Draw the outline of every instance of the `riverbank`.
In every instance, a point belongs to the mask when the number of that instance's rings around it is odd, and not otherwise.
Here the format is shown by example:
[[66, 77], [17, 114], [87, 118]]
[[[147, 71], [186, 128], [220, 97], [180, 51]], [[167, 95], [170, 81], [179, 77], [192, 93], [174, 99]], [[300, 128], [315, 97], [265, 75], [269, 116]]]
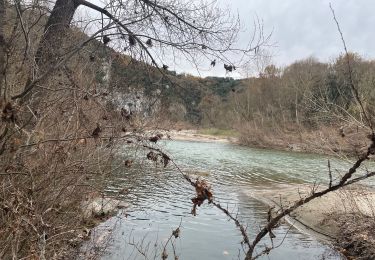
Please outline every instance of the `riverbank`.
[[291, 131], [251, 129], [247, 129], [237, 132], [233, 130], [209, 129], [183, 129], [166, 131], [167, 135], [173, 140], [193, 141], [204, 142], [222, 142], [238, 144], [254, 148], [277, 150], [330, 155], [355, 156], [362, 153], [367, 149], [369, 141], [366, 136], [365, 130], [360, 130], [356, 128], [347, 128], [344, 134], [340, 134], [338, 129], [332, 127], [330, 128], [324, 128], [314, 131], [301, 130]]
[[[356, 186], [349, 189], [345, 189], [327, 194], [304, 205], [299, 208], [286, 218], [287, 221], [303, 232], [309, 233], [324, 240], [331, 240], [341, 253], [350, 259], [375, 259], [375, 235], [373, 231], [375, 228], [375, 190], [361, 186]], [[273, 189], [253, 191], [244, 191], [247, 195], [257, 199], [270, 206], [278, 209], [292, 205], [295, 201], [305, 196], [311, 191], [311, 187], [306, 185], [297, 187], [289, 185], [279, 185]]]
[[367, 137], [370, 132], [363, 128], [361, 128], [354, 125], [352, 126], [343, 127], [335, 126], [320, 126], [313, 130], [300, 127], [301, 128], [293, 127], [280, 129], [268, 128], [245, 128], [240, 131], [239, 140], [240, 144], [252, 147], [289, 151], [331, 155], [354, 156], [362, 153], [367, 150], [368, 145], [370, 141]]
[[168, 137], [173, 140], [186, 141], [192, 141], [207, 142], [211, 142], [232, 143], [238, 143], [238, 138], [234, 136], [218, 135], [206, 134], [197, 129], [190, 129], [186, 130], [171, 130], [167, 132]]

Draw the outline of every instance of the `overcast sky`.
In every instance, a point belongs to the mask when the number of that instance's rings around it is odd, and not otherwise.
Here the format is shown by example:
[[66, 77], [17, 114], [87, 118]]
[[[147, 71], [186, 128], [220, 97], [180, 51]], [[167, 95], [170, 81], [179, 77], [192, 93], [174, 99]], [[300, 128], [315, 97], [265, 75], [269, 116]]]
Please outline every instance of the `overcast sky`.
[[369, 58], [373, 58], [375, 54], [374, 44], [375, 40], [374, 28], [375, 24], [375, 0], [334, 0], [330, 1], [318, 0], [232, 0], [233, 7], [238, 9], [243, 20], [250, 22], [254, 13], [263, 19], [266, 29], [273, 29], [273, 39], [276, 43], [278, 47], [274, 50], [276, 54], [273, 58], [277, 64], [288, 64], [298, 59], [313, 55], [323, 60], [326, 60], [335, 56], [342, 52], [342, 46], [329, 6], [329, 2], [331, 2], [347, 43], [349, 49]]
[[[313, 56], [322, 61], [328, 61], [336, 57], [343, 52], [343, 46], [328, 4], [331, 2], [344, 35], [349, 51], [357, 52], [362, 56], [369, 59], [375, 58], [375, 35], [374, 31], [375, 23], [375, 0], [256, 0], [216, 0], [224, 7], [228, 7], [234, 13], [239, 13], [242, 25], [248, 29], [247, 34], [240, 35], [246, 45], [246, 36], [250, 35], [254, 20], [257, 16], [263, 21], [265, 34], [272, 33], [271, 42], [275, 47], [265, 49], [272, 54], [271, 62], [279, 66], [285, 66], [297, 60]], [[204, 65], [199, 72], [190, 64], [182, 59], [175, 64], [171, 61], [165, 61], [172, 70], [203, 76], [227, 76], [240, 77], [239, 73], [226, 74], [222, 64], [218, 64], [215, 68], [210, 68], [209, 63]], [[109, 0], [92, 0], [100, 5]], [[257, 74], [253, 70], [252, 74]]]
[[[283, 67], [297, 60], [312, 56], [316, 57], [323, 61], [327, 61], [339, 55], [343, 50], [341, 41], [328, 4], [331, 2], [344, 35], [349, 50], [356, 52], [367, 58], [375, 58], [375, 0], [333, 0], [329, 1], [321, 0], [233, 0], [229, 1], [221, 0], [223, 5], [229, 5], [232, 10], [239, 13], [243, 25], [251, 29], [252, 24], [256, 16], [262, 19], [265, 27], [265, 32], [273, 32], [271, 41], [275, 43], [275, 47], [269, 50], [273, 53], [272, 62]], [[225, 74], [221, 67], [214, 70], [201, 73], [204, 75], [214, 74], [215, 75], [221, 75]], [[193, 69], [184, 66], [186, 70], [196, 74]]]

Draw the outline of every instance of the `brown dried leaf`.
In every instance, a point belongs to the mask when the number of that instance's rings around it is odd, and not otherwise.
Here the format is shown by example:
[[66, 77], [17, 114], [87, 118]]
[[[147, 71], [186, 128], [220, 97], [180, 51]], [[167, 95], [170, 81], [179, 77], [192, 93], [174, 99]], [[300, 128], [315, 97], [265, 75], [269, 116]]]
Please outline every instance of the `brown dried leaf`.
[[102, 131], [99, 124], [97, 124], [97, 127], [93, 130], [92, 135], [94, 138], [100, 137], [99, 136], [100, 132]]
[[171, 160], [169, 156], [163, 153], [162, 156], [163, 160], [163, 164], [164, 168], [167, 167], [168, 164], [170, 160]]
[[124, 163], [126, 167], [130, 167], [129, 168], [132, 166], [133, 162], [133, 160], [129, 159], [127, 159]]
[[150, 137], [148, 140], [151, 142], [156, 143], [159, 139], [159, 137], [157, 136], [152, 136], [154, 137]]
[[212, 194], [210, 185], [204, 180], [197, 179], [196, 184], [195, 182], [196, 194], [197, 195], [196, 197], [192, 199], [193, 204], [193, 208], [191, 212], [195, 217], [196, 213], [196, 208], [198, 205], [198, 207], [202, 205], [205, 200], [207, 199], [210, 204], [213, 200], [213, 194]]
[[1, 117], [3, 121], [10, 122], [15, 122], [16, 120], [16, 110], [13, 105], [9, 102], [7, 102], [2, 111], [2, 115]]
[[157, 162], [157, 154], [152, 151], [150, 151], [146, 156], [148, 160], [151, 160], [155, 162], [156, 160]]
[[180, 234], [180, 229], [178, 228], [175, 230], [173, 230], [172, 235], [176, 238], [178, 238]]

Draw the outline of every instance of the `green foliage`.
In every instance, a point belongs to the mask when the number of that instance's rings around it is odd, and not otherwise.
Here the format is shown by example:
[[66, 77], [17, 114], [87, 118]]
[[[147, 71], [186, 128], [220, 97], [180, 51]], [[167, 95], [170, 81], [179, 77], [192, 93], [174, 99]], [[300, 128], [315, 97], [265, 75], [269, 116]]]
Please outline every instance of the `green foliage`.
[[203, 128], [205, 129], [201, 129], [197, 132], [200, 134], [209, 135], [217, 136], [228, 137], [236, 137], [240, 134], [234, 130], [232, 129], [227, 129], [209, 128]]
[[241, 80], [235, 80], [232, 78], [228, 77], [224, 78], [216, 77], [208, 77], [206, 78], [201, 80], [202, 84], [212, 91], [212, 93], [219, 96], [223, 98], [227, 97], [230, 92], [234, 90], [241, 84]]

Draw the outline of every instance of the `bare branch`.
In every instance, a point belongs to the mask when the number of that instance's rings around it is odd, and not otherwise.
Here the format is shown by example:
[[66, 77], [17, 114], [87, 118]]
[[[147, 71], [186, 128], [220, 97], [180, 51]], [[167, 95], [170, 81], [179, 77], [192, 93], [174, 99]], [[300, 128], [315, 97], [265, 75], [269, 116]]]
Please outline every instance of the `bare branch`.
[[373, 128], [372, 121], [370, 120], [364, 107], [361, 99], [360, 99], [358, 90], [354, 83], [353, 76], [353, 72], [352, 67], [350, 62], [350, 58], [346, 44], [345, 40], [338, 21], [336, 17], [335, 12], [330, 2], [329, 6], [331, 10], [332, 14], [341, 38], [345, 52], [346, 59], [348, 72], [348, 77], [349, 83], [355, 98], [361, 110], [361, 112], [365, 118], [366, 122], [374, 135], [374, 130]]

